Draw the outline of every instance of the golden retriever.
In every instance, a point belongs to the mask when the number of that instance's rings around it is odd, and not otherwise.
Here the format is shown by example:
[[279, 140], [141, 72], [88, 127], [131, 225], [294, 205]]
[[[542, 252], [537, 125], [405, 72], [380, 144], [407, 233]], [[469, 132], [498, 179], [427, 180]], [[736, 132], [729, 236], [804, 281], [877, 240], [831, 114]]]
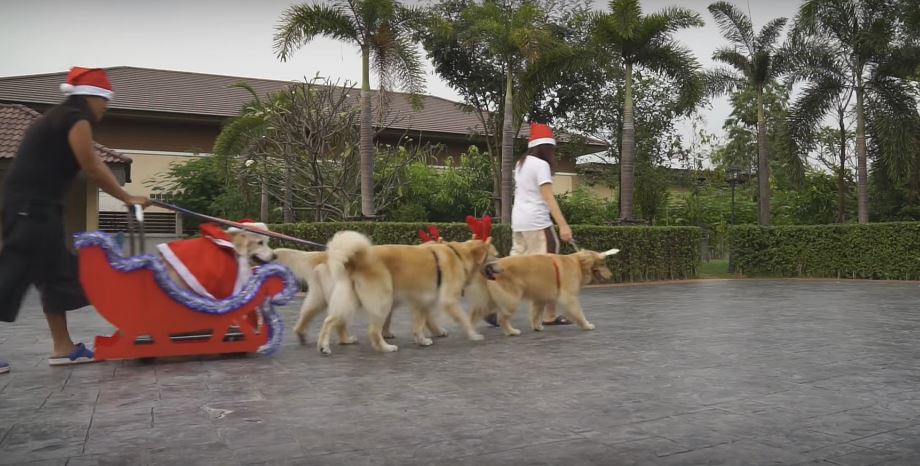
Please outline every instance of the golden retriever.
[[470, 298], [472, 302], [471, 321], [476, 322], [495, 309], [500, 327], [506, 336], [520, 335], [520, 330], [513, 328], [510, 321], [520, 302], [526, 300], [530, 302], [530, 320], [533, 331], [543, 331], [543, 307], [549, 303], [556, 303], [562, 306], [566, 315], [584, 330], [592, 330], [596, 327], [586, 319], [579, 298], [580, 289], [594, 280], [608, 279], [613, 275], [606, 264], [606, 258], [617, 253], [617, 248], [602, 253], [586, 250], [567, 255], [547, 254], [511, 256], [496, 260], [496, 266], [499, 271], [495, 280], [485, 282], [485, 288], [476, 288]]
[[[276, 257], [269, 245], [269, 240], [267, 236], [240, 229], [232, 228], [225, 232], [215, 225], [206, 224], [201, 226], [201, 237], [161, 244], [157, 246], [160, 257], [166, 267], [169, 278], [181, 288], [193, 291], [199, 294], [217, 299], [222, 299], [239, 292], [251, 276], [251, 269], [256, 266], [272, 262]], [[268, 231], [267, 227], [260, 223], [254, 223], [250, 226]], [[226, 257], [226, 251], [233, 250], [233, 257]]]
[[470, 340], [480, 340], [484, 337], [473, 328], [468, 316], [458, 305], [464, 289], [481, 270], [489, 258], [492, 239], [428, 244], [415, 246], [397, 245], [383, 245], [374, 247], [366, 236], [354, 231], [340, 231], [330, 240], [327, 250], [327, 264], [331, 272], [332, 281], [331, 294], [328, 299], [328, 314], [319, 335], [318, 348], [322, 354], [332, 354], [329, 345], [331, 331], [347, 323], [356, 309], [360, 308], [366, 311], [370, 320], [368, 333], [373, 347], [377, 352], [391, 352], [399, 349], [385, 341], [383, 331], [387, 318], [394, 307], [406, 303], [411, 309], [414, 317], [413, 332], [416, 342], [423, 347], [434, 343], [424, 332], [431, 321], [431, 311], [442, 307], [463, 329]]

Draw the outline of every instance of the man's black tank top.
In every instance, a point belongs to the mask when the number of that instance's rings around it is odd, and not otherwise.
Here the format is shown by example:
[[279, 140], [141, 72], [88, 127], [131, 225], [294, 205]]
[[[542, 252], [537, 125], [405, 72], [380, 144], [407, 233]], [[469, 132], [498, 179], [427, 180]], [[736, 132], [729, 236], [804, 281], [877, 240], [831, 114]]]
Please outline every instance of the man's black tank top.
[[31, 125], [28, 129], [4, 180], [3, 197], [5, 205], [14, 202], [33, 202], [63, 204], [64, 198], [80, 168], [68, 140], [69, 131], [80, 120], [90, 120], [88, 111], [75, 102], [69, 101], [53, 107]]

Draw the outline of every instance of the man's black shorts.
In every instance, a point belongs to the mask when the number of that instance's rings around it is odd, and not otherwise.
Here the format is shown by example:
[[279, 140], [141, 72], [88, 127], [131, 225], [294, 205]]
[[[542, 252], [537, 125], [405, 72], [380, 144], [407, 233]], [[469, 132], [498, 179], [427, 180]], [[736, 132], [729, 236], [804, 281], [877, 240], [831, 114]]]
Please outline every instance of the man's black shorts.
[[17, 202], [6, 201], [2, 210], [3, 227], [2, 246], [0, 250], [0, 321], [12, 322], [16, 319], [24, 297], [30, 285], [35, 285], [39, 292], [44, 310], [49, 313], [60, 313], [90, 305], [79, 282], [77, 257], [67, 248], [62, 206], [53, 203]]

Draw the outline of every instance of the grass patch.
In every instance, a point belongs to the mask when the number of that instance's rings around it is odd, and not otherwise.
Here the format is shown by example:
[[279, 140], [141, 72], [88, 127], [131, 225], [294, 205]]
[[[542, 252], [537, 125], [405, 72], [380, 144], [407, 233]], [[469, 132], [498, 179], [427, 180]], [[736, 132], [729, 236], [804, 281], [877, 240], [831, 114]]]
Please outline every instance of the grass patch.
[[711, 261], [701, 263], [699, 271], [699, 277], [712, 279], [716, 278], [720, 279], [725, 278], [733, 278], [734, 275], [728, 273], [728, 260], [709, 260]]

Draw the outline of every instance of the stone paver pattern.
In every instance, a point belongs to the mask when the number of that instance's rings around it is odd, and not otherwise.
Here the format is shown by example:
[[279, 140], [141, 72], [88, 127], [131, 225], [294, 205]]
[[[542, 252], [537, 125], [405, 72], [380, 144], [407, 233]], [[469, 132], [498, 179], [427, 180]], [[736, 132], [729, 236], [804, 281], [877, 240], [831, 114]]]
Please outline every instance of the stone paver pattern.
[[[321, 356], [314, 347], [320, 320], [311, 329], [309, 345], [302, 348], [290, 334], [300, 300], [283, 309], [288, 331], [282, 352], [274, 357], [197, 358], [142, 362], [107, 362], [63, 368], [48, 368], [49, 336], [35, 296], [30, 297], [18, 323], [0, 326], [0, 357], [11, 360], [13, 372], [0, 376], [0, 464], [81, 466], [126, 464], [455, 465], [812, 465], [920, 465], [920, 286], [916, 283], [744, 280], [594, 288], [583, 291], [584, 310], [598, 329], [584, 333], [574, 326], [548, 327], [542, 334], [529, 331], [523, 307], [514, 321], [525, 333], [509, 339], [494, 328], [482, 328], [486, 341], [466, 342], [452, 321], [440, 316], [452, 335], [427, 348], [416, 347], [410, 338], [408, 312], [398, 309], [393, 325], [400, 351], [376, 355], [367, 342], [365, 320], [359, 315], [351, 328], [361, 341], [356, 346], [335, 346], [333, 356]], [[111, 327], [90, 309], [70, 313], [74, 336], [91, 344], [93, 335], [111, 333]]]

